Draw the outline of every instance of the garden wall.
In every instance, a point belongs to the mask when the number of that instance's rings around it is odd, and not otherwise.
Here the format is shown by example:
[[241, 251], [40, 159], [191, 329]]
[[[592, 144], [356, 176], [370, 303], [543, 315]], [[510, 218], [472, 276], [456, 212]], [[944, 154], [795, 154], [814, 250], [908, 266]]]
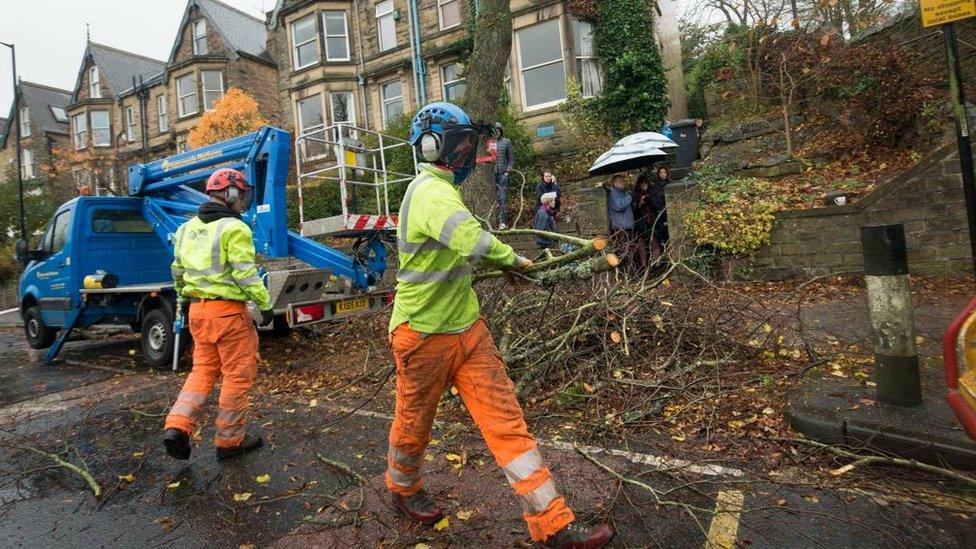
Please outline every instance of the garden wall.
[[[955, 142], [938, 148], [926, 159], [852, 204], [783, 212], [776, 214], [770, 245], [760, 250], [750, 259], [737, 264], [733, 275], [744, 278], [780, 279], [797, 276], [814, 276], [863, 270], [859, 230], [862, 225], [901, 223], [905, 225], [910, 267], [913, 273], [929, 275], [966, 273], [971, 271], [971, 256], [960, 166]], [[681, 220], [685, 212], [697, 204], [698, 197], [696, 185], [689, 183], [676, 183], [666, 188], [672, 234], [682, 234]]]

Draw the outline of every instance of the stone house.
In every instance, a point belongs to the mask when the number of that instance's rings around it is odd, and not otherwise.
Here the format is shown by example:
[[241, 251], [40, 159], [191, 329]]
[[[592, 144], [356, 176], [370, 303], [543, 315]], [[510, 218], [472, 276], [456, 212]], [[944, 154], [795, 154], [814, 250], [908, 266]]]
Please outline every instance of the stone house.
[[68, 120], [66, 110], [70, 101], [71, 91], [25, 81], [21, 81], [18, 88], [19, 101], [16, 106], [12, 105], [8, 118], [0, 120], [0, 178], [5, 177], [9, 168], [16, 165], [17, 147], [16, 148], [15, 108], [20, 110], [22, 173], [25, 180], [44, 179], [54, 154], [69, 146]]
[[155, 159], [185, 150], [189, 131], [198, 124], [202, 115], [231, 88], [240, 88], [257, 100], [261, 113], [273, 124], [280, 123], [279, 102], [275, 85], [277, 70], [274, 60], [266, 51], [267, 33], [263, 21], [215, 0], [188, 0], [167, 61], [158, 60], [89, 42], [81, 66], [69, 110], [75, 154], [72, 159], [78, 185], [91, 185], [93, 190], [124, 194], [127, 165]]
[[[458, 46], [469, 34], [464, 24], [470, 0], [393, 0], [344, 2], [305, 0], [280, 0], [268, 17], [269, 39], [268, 50], [277, 60], [283, 124], [298, 131], [317, 125], [347, 120], [367, 128], [381, 128], [390, 120], [427, 102], [462, 97], [465, 87], [462, 67], [458, 63]], [[540, 150], [559, 151], [565, 132], [558, 107], [565, 99], [566, 78], [576, 77], [586, 94], [599, 93], [602, 75], [593, 57], [590, 25], [571, 16], [566, 0], [512, 0], [513, 44], [505, 81], [509, 95], [524, 124], [536, 135]], [[658, 1], [658, 39], [667, 64], [673, 105], [670, 119], [685, 117], [686, 112], [677, 25], [677, 0]]]

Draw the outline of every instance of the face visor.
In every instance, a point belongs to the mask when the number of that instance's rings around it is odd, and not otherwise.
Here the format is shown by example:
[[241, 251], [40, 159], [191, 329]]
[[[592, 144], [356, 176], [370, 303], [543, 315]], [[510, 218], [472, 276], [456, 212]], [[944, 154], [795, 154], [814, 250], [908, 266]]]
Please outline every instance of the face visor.
[[485, 133], [485, 127], [481, 125], [468, 125], [453, 124], [446, 125], [442, 135], [443, 149], [442, 160], [451, 170], [469, 169], [474, 167], [481, 134]]

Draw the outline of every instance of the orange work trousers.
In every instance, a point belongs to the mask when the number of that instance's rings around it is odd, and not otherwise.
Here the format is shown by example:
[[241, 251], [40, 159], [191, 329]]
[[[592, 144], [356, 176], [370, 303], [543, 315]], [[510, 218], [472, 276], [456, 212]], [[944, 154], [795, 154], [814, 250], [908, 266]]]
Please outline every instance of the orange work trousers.
[[411, 495], [422, 489], [421, 469], [425, 450], [430, 438], [430, 431], [442, 393], [450, 383], [456, 388], [472, 416], [494, 457], [522, 502], [523, 515], [533, 540], [540, 541], [550, 537], [574, 520], [573, 514], [559, 493], [527, 427], [504, 363], [483, 320], [479, 321], [464, 333], [422, 335], [403, 324], [396, 328], [390, 338], [397, 369], [395, 413], [389, 439], [388, 469], [385, 476], [387, 488], [396, 494]]
[[194, 344], [192, 368], [177, 399], [165, 421], [165, 429], [176, 428], [190, 434], [194, 433], [202, 408], [217, 380], [221, 379], [214, 443], [217, 447], [226, 448], [238, 446], [242, 442], [245, 432], [245, 416], [248, 405], [248, 393], [253, 384], [259, 360], [257, 332], [244, 302], [224, 300], [201, 300], [190, 305], [189, 318], [190, 331]]

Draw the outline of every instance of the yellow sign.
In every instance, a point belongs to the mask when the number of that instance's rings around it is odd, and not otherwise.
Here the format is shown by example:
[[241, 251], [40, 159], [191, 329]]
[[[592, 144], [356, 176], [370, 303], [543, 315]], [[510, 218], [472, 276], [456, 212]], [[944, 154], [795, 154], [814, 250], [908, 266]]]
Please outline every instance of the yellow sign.
[[945, 24], [972, 17], [976, 17], [976, 0], [920, 0], [922, 23], [923, 27], [930, 27]]
[[354, 300], [347, 300], [336, 303], [336, 314], [339, 314], [356, 311], [365, 309], [369, 307], [369, 303], [368, 299], [358, 299]]

